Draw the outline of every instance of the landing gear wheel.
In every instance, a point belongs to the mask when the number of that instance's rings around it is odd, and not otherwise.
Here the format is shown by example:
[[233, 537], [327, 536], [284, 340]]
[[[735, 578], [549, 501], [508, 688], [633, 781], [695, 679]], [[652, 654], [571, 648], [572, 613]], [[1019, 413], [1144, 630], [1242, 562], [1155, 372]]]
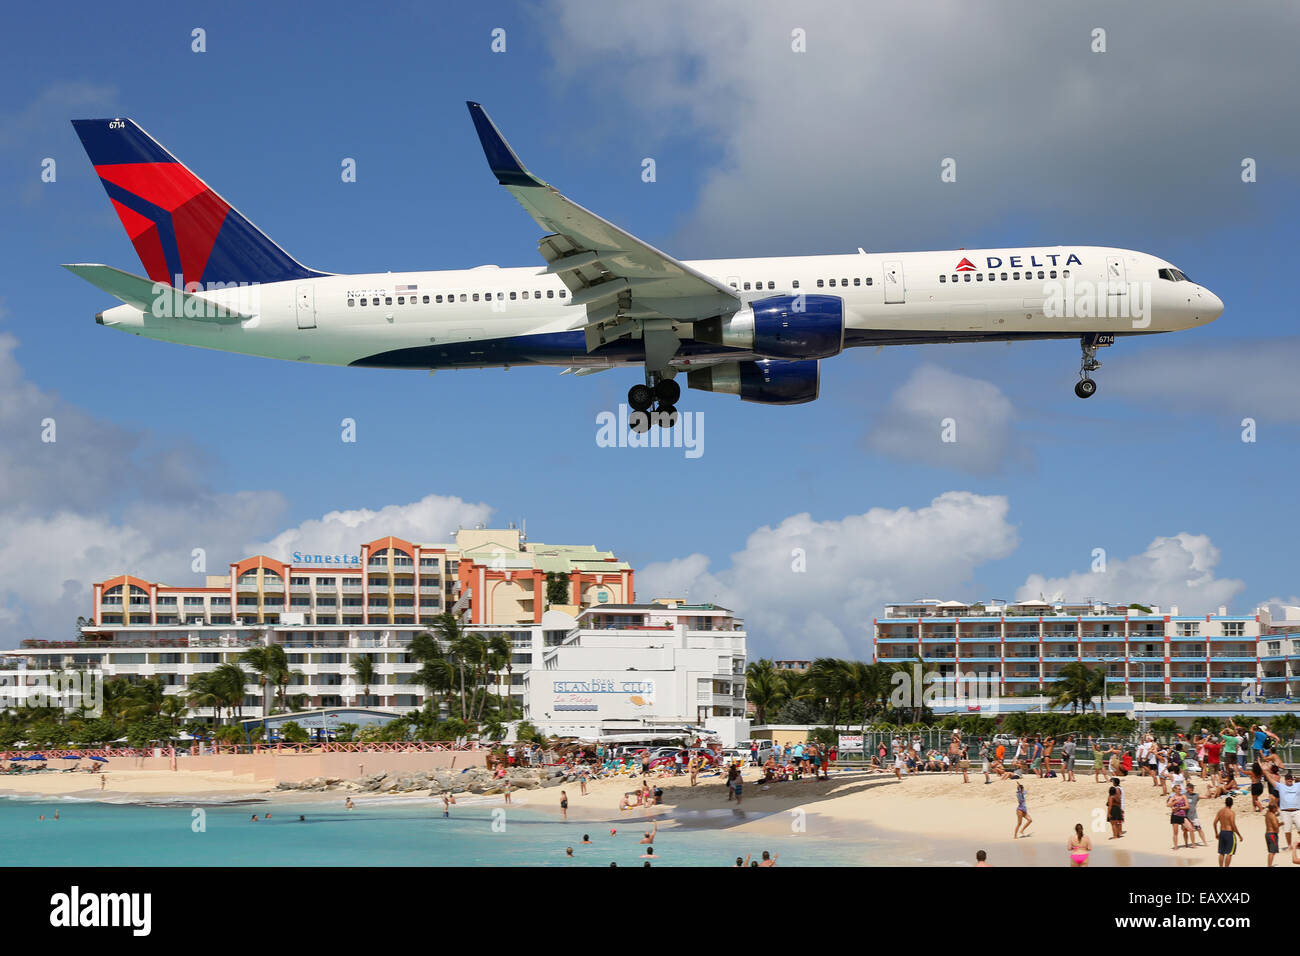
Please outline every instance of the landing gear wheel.
[[630, 388], [627, 395], [628, 404], [634, 411], [643, 412], [649, 410], [655, 399], [655, 391], [647, 384], [637, 384]]
[[1086, 399], [1090, 397], [1096, 392], [1097, 386], [1093, 379], [1085, 377], [1078, 382], [1074, 389], [1075, 393], [1079, 398]]
[[655, 396], [662, 405], [673, 405], [679, 400], [681, 393], [681, 387], [673, 379], [660, 378], [654, 387]]
[[632, 432], [640, 434], [648, 432], [652, 425], [652, 417], [650, 412], [646, 410], [635, 410], [628, 417], [628, 427]]
[[661, 402], [658, 406], [655, 413], [656, 423], [663, 428], [673, 428], [677, 424], [679, 417], [678, 411], [674, 405]]

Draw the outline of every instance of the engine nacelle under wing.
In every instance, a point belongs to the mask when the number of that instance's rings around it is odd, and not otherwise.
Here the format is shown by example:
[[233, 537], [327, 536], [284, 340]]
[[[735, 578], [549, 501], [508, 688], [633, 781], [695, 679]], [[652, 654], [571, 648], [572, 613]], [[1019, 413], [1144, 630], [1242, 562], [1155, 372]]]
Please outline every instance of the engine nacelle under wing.
[[795, 359], [814, 359], [834, 356], [844, 349], [844, 301], [836, 296], [807, 294], [775, 296], [755, 301], [730, 316], [717, 316], [694, 323], [694, 339], [704, 343], [734, 347], [772, 358]]
[[739, 395], [742, 400], [756, 403], [789, 405], [806, 403], [815, 400], [819, 393], [820, 361], [816, 360], [788, 361], [761, 360], [749, 362], [730, 362], [688, 372], [688, 388]]

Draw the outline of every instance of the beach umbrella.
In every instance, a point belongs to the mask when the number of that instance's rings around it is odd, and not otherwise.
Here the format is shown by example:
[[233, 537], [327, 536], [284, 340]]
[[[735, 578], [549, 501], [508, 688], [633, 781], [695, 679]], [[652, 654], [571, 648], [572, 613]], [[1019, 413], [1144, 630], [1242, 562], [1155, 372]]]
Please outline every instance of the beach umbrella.
[[28, 757], [27, 760], [38, 761], [45, 761], [47, 758], [42, 754], [35, 754]]
[[88, 758], [93, 761], [102, 762], [108, 762], [108, 758], [100, 756], [92, 756]]

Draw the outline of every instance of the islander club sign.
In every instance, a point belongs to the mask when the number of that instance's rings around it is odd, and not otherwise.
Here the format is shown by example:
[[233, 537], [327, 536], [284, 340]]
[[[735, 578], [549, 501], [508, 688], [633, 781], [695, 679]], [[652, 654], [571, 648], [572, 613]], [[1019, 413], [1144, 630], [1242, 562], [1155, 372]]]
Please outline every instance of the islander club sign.
[[291, 564], [296, 566], [315, 565], [340, 565], [344, 566], [361, 564], [360, 555], [337, 554], [317, 554], [294, 551], [291, 557]]

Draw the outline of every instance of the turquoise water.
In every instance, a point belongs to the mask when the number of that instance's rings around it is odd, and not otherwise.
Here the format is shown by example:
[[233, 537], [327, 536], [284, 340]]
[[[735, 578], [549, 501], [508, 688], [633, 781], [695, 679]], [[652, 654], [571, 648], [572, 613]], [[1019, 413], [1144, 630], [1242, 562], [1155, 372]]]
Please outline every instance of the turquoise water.
[[[106, 804], [88, 801], [24, 799], [0, 800], [0, 864], [43, 866], [399, 866], [610, 866], [642, 866], [641, 832], [650, 826], [638, 820], [560, 822], [553, 811], [508, 808], [502, 831], [490, 805], [455, 805], [450, 819], [442, 819], [440, 806], [432, 803], [359, 803], [354, 811], [343, 810], [341, 800], [328, 803], [258, 803], [195, 807]], [[779, 855], [779, 865], [897, 865], [920, 860], [899, 857], [900, 847], [880, 841], [848, 842], [792, 833], [776, 837], [711, 828], [736, 819], [728, 810], [681, 817], [682, 827], [661, 828], [654, 844], [658, 865], [729, 865], [739, 856], [769, 850]], [[251, 814], [263, 816], [269, 808], [273, 820], [251, 823]], [[582, 834], [589, 833], [594, 845], [581, 845]], [[205, 824], [202, 833], [192, 828], [198, 818]], [[567, 846], [573, 846], [575, 859], [565, 857]]]

